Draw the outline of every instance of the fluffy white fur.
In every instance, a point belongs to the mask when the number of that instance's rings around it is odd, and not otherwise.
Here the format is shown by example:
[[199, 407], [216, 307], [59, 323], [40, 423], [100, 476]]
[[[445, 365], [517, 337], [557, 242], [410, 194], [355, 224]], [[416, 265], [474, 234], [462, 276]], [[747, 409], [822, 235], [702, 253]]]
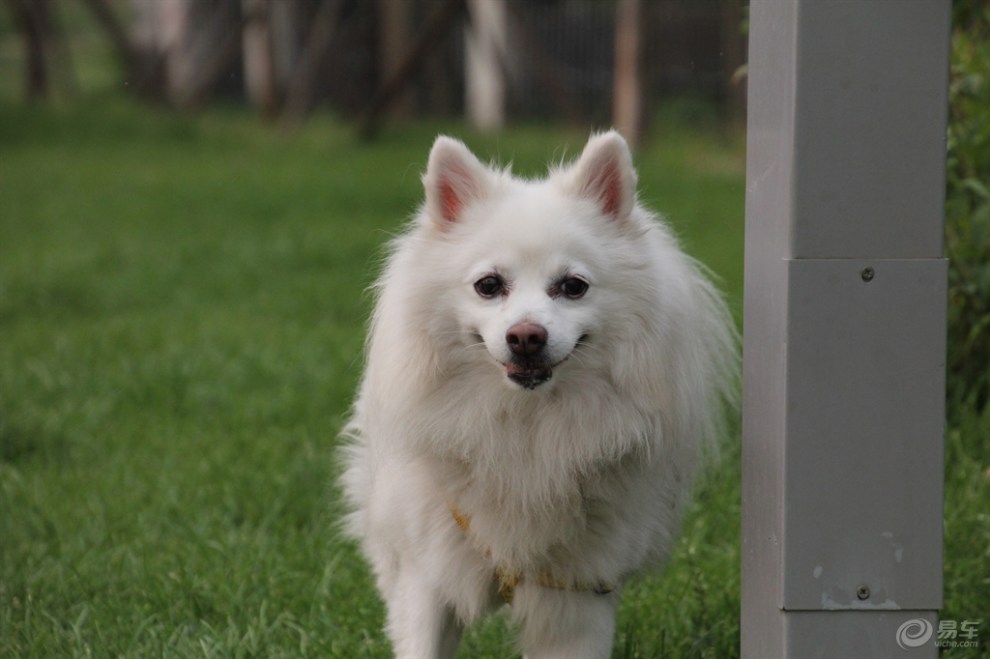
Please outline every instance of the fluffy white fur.
[[[493, 570], [497, 564], [523, 577], [508, 611], [521, 629], [521, 648], [528, 658], [609, 657], [621, 587], [608, 594], [540, 586], [537, 574], [570, 584], [621, 583], [637, 571], [663, 563], [671, 549], [704, 445], [716, 431], [735, 372], [735, 343], [731, 322], [721, 298], [693, 260], [682, 253], [669, 229], [635, 200], [636, 176], [627, 145], [616, 132], [592, 136], [577, 162], [551, 171], [545, 180], [523, 180], [481, 164], [459, 141], [440, 136], [434, 144], [424, 180], [426, 201], [406, 232], [396, 239], [378, 286], [363, 382], [347, 428], [343, 486], [352, 510], [347, 522], [370, 562], [387, 607], [387, 630], [398, 658], [453, 657], [463, 627], [500, 605]], [[508, 377], [513, 355], [506, 341], [507, 330], [522, 321], [546, 328], [545, 364], [552, 364], [549, 379], [527, 388]], [[474, 283], [494, 273], [506, 288], [491, 298], [480, 295]], [[575, 276], [590, 285], [581, 296], [562, 296], [556, 285]], [[471, 518], [467, 534], [452, 518], [452, 506]]]

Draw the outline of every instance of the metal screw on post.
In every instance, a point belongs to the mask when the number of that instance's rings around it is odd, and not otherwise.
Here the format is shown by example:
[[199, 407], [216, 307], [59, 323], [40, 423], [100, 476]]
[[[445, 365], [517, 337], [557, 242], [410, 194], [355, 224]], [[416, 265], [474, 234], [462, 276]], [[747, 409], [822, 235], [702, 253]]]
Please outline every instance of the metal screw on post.
[[861, 275], [863, 281], [868, 283], [873, 280], [875, 276], [875, 270], [871, 267], [867, 267], [862, 270]]
[[857, 589], [856, 593], [859, 600], [865, 600], [869, 599], [871, 593], [869, 587], [865, 585], [860, 585]]

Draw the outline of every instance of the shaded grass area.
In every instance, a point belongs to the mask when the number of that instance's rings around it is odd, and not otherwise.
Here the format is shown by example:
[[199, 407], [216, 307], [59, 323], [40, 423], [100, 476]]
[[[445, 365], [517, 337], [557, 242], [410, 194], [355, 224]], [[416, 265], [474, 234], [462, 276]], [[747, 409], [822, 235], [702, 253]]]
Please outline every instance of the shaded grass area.
[[[319, 118], [294, 137], [283, 138], [236, 111], [215, 111], [192, 119], [164, 115], [112, 98], [63, 110], [30, 110], [0, 104], [0, 656], [279, 656], [386, 657], [390, 651], [380, 632], [384, 614], [363, 561], [338, 532], [333, 447], [360, 371], [368, 295], [383, 245], [420, 202], [420, 177], [431, 141], [438, 131], [458, 133], [483, 158], [512, 163], [519, 174], [539, 175], [550, 161], [577, 156], [587, 134], [558, 128], [522, 127], [496, 138], [472, 135], [456, 125], [419, 125], [387, 130], [380, 141], [366, 146], [331, 119]], [[735, 440], [702, 486], [670, 568], [626, 588], [616, 644], [616, 657], [730, 657], [738, 654], [739, 454]], [[743, 160], [740, 144], [672, 122], [659, 122], [657, 138], [637, 156], [642, 199], [671, 218], [686, 247], [720, 276], [737, 313], [741, 307]], [[987, 421], [962, 414], [950, 431], [947, 533], [947, 614], [970, 620], [989, 610], [987, 589]], [[511, 636], [498, 616], [468, 634], [462, 657], [512, 657]]]
[[377, 610], [361, 567], [333, 533], [330, 448], [359, 366], [363, 288], [375, 228], [363, 225], [374, 213], [316, 169], [321, 156], [312, 147], [297, 166], [288, 145], [247, 139], [246, 125], [218, 118], [196, 122], [151, 117], [126, 106], [106, 105], [67, 115], [4, 111], [0, 206], [3, 240], [0, 255], [0, 479], [3, 515], [0, 519], [0, 654], [12, 655], [299, 654], [351, 654], [343, 629], [361, 629]]

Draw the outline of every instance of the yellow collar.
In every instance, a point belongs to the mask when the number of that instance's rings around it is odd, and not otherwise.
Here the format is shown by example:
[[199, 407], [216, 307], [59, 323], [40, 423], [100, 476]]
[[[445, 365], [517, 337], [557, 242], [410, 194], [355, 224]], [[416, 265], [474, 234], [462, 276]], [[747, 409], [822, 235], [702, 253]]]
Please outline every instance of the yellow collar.
[[[540, 572], [535, 575], [534, 581], [541, 587], [560, 590], [567, 590], [579, 592], [592, 592], [601, 596], [612, 592], [616, 589], [615, 585], [603, 581], [595, 583], [579, 582], [566, 582], [556, 579], [547, 572]], [[511, 570], [503, 564], [496, 563], [494, 573], [499, 595], [506, 604], [512, 604], [516, 587], [523, 581], [524, 577], [522, 573]], [[455, 506], [449, 506], [452, 517], [458, 526], [467, 536], [470, 532], [471, 518]], [[491, 550], [485, 550], [485, 555], [490, 558]]]

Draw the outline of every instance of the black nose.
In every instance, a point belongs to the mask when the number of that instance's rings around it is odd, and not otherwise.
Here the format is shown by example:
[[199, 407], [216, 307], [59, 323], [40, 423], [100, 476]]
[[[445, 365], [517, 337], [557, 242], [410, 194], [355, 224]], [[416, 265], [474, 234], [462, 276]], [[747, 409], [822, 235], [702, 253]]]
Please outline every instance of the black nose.
[[539, 325], [522, 321], [510, 327], [506, 334], [506, 342], [514, 355], [524, 357], [533, 356], [542, 350], [547, 340], [547, 330]]

